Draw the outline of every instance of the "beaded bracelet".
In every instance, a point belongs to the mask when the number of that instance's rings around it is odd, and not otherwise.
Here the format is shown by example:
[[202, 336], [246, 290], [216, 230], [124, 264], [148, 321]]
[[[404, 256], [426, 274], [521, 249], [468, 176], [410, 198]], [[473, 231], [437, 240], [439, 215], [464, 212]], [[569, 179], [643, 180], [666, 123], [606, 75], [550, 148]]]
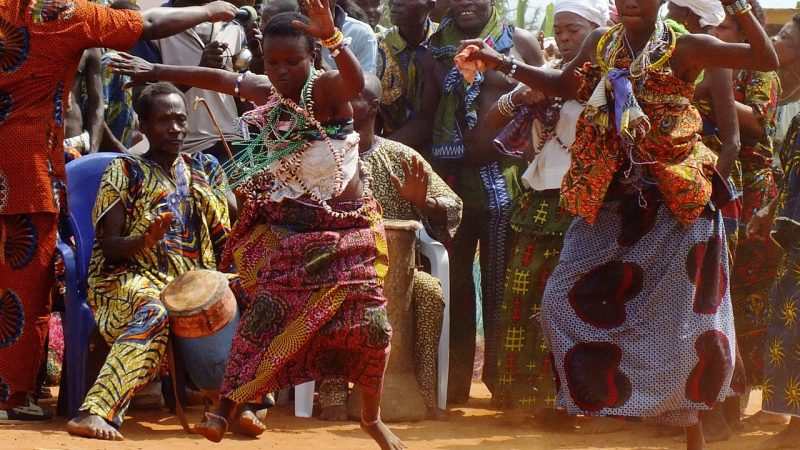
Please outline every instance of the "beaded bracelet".
[[336, 58], [344, 48], [348, 47], [352, 41], [352, 37], [347, 37], [342, 40], [339, 45], [338, 45], [333, 48], [329, 48], [330, 54], [332, 58]]
[[240, 87], [241, 83], [250, 71], [246, 71], [241, 73], [240, 73], [235, 83], [234, 90], [235, 95], [239, 97], [241, 100], [245, 100], [241, 97], [240, 92]]
[[322, 45], [330, 50], [338, 46], [344, 39], [343, 34], [340, 29], [336, 28], [334, 30], [334, 34], [330, 37], [321, 41]]
[[745, 0], [737, 0], [723, 5], [725, 10], [728, 15], [742, 15], [747, 13], [752, 9], [751, 5]]
[[518, 66], [514, 59], [513, 55], [511, 58], [511, 68], [510, 70], [507, 74], [508, 77], [513, 78]]

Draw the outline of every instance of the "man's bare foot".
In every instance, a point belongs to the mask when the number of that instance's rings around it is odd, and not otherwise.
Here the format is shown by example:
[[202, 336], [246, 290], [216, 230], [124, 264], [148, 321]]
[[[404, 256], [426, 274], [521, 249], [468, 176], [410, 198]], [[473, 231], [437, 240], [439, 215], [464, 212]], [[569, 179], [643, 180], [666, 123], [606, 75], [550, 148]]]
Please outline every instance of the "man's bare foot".
[[759, 429], [765, 426], [782, 425], [786, 425], [789, 421], [789, 417], [784, 415], [768, 413], [760, 409], [758, 412], [742, 420], [742, 423], [749, 429]]
[[440, 409], [437, 407], [427, 407], [426, 418], [427, 420], [444, 421], [449, 421], [449, 412], [446, 410]]
[[712, 410], [703, 412], [701, 422], [705, 442], [716, 442], [728, 440], [732, 433], [732, 431], [725, 418], [723, 409], [721, 403], [716, 403]]
[[236, 422], [237, 427], [232, 428], [234, 432], [247, 436], [256, 437], [262, 434], [266, 429], [265, 425], [257, 416], [255, 412], [249, 409], [244, 409], [239, 415]]
[[345, 405], [333, 405], [335, 406], [323, 407], [321, 410], [320, 415], [320, 419], [326, 421], [348, 421], [348, 416], [347, 409]]
[[796, 449], [800, 440], [800, 418], [793, 417], [787, 427], [776, 435], [770, 438], [758, 447], [759, 450]]
[[381, 450], [400, 450], [406, 448], [402, 441], [393, 433], [388, 428], [380, 419], [374, 424], [368, 425], [362, 422], [360, 425], [363, 430], [379, 444]]
[[69, 421], [66, 426], [68, 433], [72, 435], [96, 439], [120, 441], [124, 440], [123, 435], [103, 418], [95, 414], [81, 413], [79, 416]]
[[604, 417], [585, 417], [577, 422], [578, 426], [575, 433], [582, 434], [601, 434], [612, 433], [627, 430], [631, 428], [631, 423], [622, 420]]
[[226, 419], [216, 414], [206, 412], [203, 421], [194, 426], [194, 432], [201, 435], [212, 442], [220, 442], [227, 430], [228, 424]]

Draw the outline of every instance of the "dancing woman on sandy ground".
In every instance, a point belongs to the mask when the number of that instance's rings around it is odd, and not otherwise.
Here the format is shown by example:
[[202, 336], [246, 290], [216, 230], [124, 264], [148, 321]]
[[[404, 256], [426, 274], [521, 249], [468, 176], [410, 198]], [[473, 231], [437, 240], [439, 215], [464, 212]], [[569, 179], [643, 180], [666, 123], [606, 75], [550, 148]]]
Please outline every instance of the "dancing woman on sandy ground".
[[[260, 106], [243, 117], [243, 121], [260, 132], [237, 156], [237, 164], [229, 173], [245, 205], [231, 233], [222, 262], [234, 263], [253, 305], [242, 318], [234, 338], [224, 381], [220, 407], [194, 429], [211, 441], [221, 441], [237, 404], [259, 396], [308, 381], [332, 377], [344, 378], [360, 385], [363, 403], [361, 426], [383, 449], [404, 449], [402, 442], [380, 421], [379, 405], [391, 333], [386, 313], [383, 281], [389, 264], [380, 210], [368, 187], [368, 175], [362, 172], [358, 159], [358, 134], [353, 132], [351, 100], [358, 96], [364, 84], [362, 71], [339, 31], [334, 28], [327, 0], [308, 0], [300, 3], [309, 18], [295, 13], [276, 14], [264, 28], [265, 76], [232, 73], [208, 68], [153, 65], [125, 54], [114, 63], [117, 72], [132, 76], [135, 82], [174, 81], [242, 97]], [[315, 38], [320, 39], [336, 59], [338, 70], [315, 71], [313, 67]]]

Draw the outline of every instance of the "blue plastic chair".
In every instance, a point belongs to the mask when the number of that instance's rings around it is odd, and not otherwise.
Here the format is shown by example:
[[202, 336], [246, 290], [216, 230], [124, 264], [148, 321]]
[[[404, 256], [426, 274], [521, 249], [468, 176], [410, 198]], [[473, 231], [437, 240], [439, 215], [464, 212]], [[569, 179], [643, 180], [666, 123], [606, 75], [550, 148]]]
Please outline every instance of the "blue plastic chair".
[[76, 416], [88, 390], [86, 383], [86, 367], [90, 336], [95, 326], [93, 314], [87, 303], [88, 269], [94, 242], [95, 232], [92, 214], [103, 173], [110, 162], [121, 155], [117, 153], [97, 153], [82, 157], [66, 164], [67, 186], [67, 195], [69, 210], [69, 223], [75, 243], [74, 251], [62, 242], [57, 246], [64, 256], [66, 285], [64, 327], [65, 353], [64, 357], [67, 382], [67, 396], [68, 414], [70, 418]]

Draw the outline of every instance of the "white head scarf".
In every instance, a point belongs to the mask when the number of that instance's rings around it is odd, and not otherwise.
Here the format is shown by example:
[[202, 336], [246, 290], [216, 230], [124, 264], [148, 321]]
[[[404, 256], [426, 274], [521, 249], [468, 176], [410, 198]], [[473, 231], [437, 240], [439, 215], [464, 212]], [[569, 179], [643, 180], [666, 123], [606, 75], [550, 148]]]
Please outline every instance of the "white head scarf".
[[701, 19], [699, 21], [701, 26], [717, 26], [721, 24], [725, 18], [725, 13], [722, 5], [719, 0], [670, 0], [670, 2], [678, 6], [688, 8]]
[[553, 9], [554, 15], [563, 12], [570, 12], [578, 15], [599, 26], [606, 26], [609, 19], [609, 9], [607, 1], [601, 0], [556, 0]]

